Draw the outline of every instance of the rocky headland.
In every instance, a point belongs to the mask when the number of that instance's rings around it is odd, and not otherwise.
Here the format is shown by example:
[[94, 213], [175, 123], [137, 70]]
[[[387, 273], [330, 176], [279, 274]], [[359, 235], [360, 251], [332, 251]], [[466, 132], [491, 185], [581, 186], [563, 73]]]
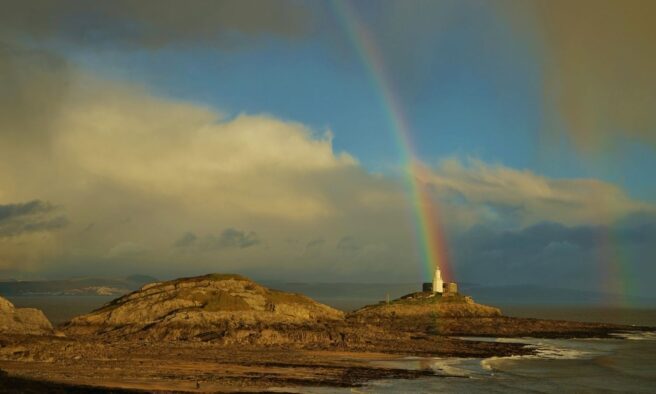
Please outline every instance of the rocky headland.
[[216, 340], [225, 343], [276, 344], [327, 339], [331, 338], [312, 338], [323, 331], [330, 332], [326, 328], [344, 319], [345, 313], [314, 301], [304, 295], [284, 292], [266, 288], [240, 275], [209, 274], [204, 276], [178, 279], [172, 281], [147, 284], [140, 289], [117, 299], [91, 313], [73, 319], [62, 328], [68, 335], [92, 335], [119, 338], [142, 338], [176, 340]]
[[375, 305], [366, 306], [348, 315], [347, 319], [352, 327], [361, 324], [384, 328], [393, 332], [408, 332], [440, 337], [468, 336], [483, 337], [522, 337], [565, 338], [586, 337], [607, 338], [619, 331], [647, 329], [645, 328], [604, 323], [593, 323], [525, 318], [519, 318], [504, 316], [499, 308], [476, 303], [471, 297], [458, 294], [447, 296], [430, 292], [416, 292], [389, 302], [381, 302]]
[[[644, 329], [638, 327], [505, 317], [498, 308], [479, 304], [469, 297], [456, 294], [445, 296], [430, 292], [420, 292], [346, 313], [317, 302], [303, 295], [269, 289], [239, 275], [213, 274], [148, 284], [60, 327], [61, 332], [57, 337], [41, 313], [34, 310], [25, 314], [5, 300], [0, 305], [0, 327], [7, 327], [0, 334], [0, 368], [10, 374], [0, 377], [0, 384], [24, 384], [26, 388], [41, 387], [39, 382], [56, 382], [63, 392], [73, 388], [79, 392], [106, 387], [127, 389], [183, 391], [237, 391], [260, 390], [270, 387], [327, 386], [351, 387], [361, 385], [372, 379], [409, 378], [450, 375], [427, 367], [416, 370], [401, 370], [377, 365], [371, 360], [390, 360], [406, 356], [426, 356], [478, 358], [533, 354], [536, 349], [517, 343], [458, 339], [462, 336], [608, 337], [613, 332]], [[7, 322], [11, 319], [30, 325], [35, 329], [18, 331]]]
[[497, 317], [501, 316], [501, 310], [495, 307], [475, 303], [471, 297], [459, 295], [442, 296], [440, 293], [426, 292], [419, 292], [410, 294], [389, 302], [380, 302], [379, 304], [366, 306], [354, 312], [353, 315], [364, 318], [406, 318], [410, 319], [418, 317], [428, 316], [432, 318], [468, 318]]

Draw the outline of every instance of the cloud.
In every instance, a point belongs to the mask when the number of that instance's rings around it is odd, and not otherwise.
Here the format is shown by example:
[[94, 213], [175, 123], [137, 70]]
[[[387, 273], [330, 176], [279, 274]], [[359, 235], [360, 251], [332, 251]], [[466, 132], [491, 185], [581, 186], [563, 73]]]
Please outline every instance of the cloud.
[[179, 239], [175, 241], [174, 246], [177, 247], [181, 248], [188, 247], [194, 244], [198, 239], [198, 238], [195, 233], [189, 232], [185, 232]]
[[616, 185], [595, 179], [552, 179], [527, 171], [518, 170], [499, 165], [491, 165], [475, 159], [463, 161], [453, 158], [444, 160], [423, 180], [433, 188], [433, 192], [448, 209], [443, 210], [449, 222], [458, 223], [464, 228], [481, 223], [493, 223], [502, 227], [524, 227], [547, 220], [569, 225], [590, 224], [608, 224], [637, 211], [654, 212], [654, 205], [634, 200]]
[[313, 239], [306, 243], [304, 252], [303, 253], [303, 257], [308, 258], [315, 258], [319, 256], [322, 252], [323, 248], [326, 243], [326, 240], [322, 238], [316, 238], [318, 239]]
[[306, 248], [318, 248], [324, 245], [326, 241], [324, 239], [318, 238], [320, 239], [314, 239], [310, 241], [306, 244]]
[[247, 248], [261, 243], [256, 233], [252, 231], [246, 232], [232, 228], [230, 228], [223, 231], [221, 235], [217, 238], [215, 244], [219, 247], [230, 247]]
[[361, 246], [354, 237], [350, 236], [343, 236], [337, 243], [336, 248], [341, 252], [349, 254], [350, 253], [354, 253], [358, 252], [361, 248]]
[[607, 225], [584, 225], [570, 226], [549, 222], [544, 222], [514, 230], [503, 230], [484, 225], [474, 227], [456, 238], [453, 246], [459, 280], [488, 285], [529, 284], [554, 287], [591, 290], [621, 294], [628, 291], [637, 295], [653, 295], [651, 283], [656, 271], [653, 261], [656, 256], [656, 215], [642, 213], [639, 220], [637, 216]]
[[256, 233], [252, 231], [247, 232], [233, 228], [227, 228], [219, 235], [209, 234], [201, 238], [191, 232], [187, 232], [173, 244], [178, 248], [186, 248], [193, 247], [202, 251], [214, 251], [229, 248], [234, 248], [245, 249], [260, 244], [261, 241]]
[[[19, 203], [0, 204], [0, 270], [27, 272], [43, 267], [43, 263], [59, 253], [60, 247], [57, 240], [70, 226], [67, 216], [61, 213], [59, 208], [41, 200], [32, 200], [27, 202]], [[0, 198], [2, 198], [3, 183], [0, 181]]]
[[[67, 94], [70, 79], [71, 67], [65, 59], [58, 55], [48, 51], [28, 48], [2, 41], [0, 36], [0, 100], [0, 132], [3, 136], [3, 144], [17, 145], [22, 149], [26, 149], [32, 142], [32, 138], [41, 138], [42, 146], [49, 143], [49, 132], [58, 113], [61, 108], [60, 102]], [[35, 151], [38, 147], [31, 146]]]
[[[66, 207], [69, 225], [43, 239], [23, 239], [3, 246], [0, 266], [6, 269], [26, 265], [59, 275], [63, 272], [86, 273], [121, 273], [138, 263], [142, 269], [170, 275], [183, 274], [181, 266], [198, 272], [254, 269], [275, 264], [280, 268], [275, 274], [300, 277], [335, 271], [336, 251], [327, 249], [308, 264], [302, 261], [306, 243], [319, 238], [335, 243], [346, 233], [355, 233], [364, 244], [389, 243], [395, 252], [387, 255], [389, 261], [412, 255], [403, 251], [412, 236], [403, 230], [405, 213], [403, 188], [395, 180], [367, 173], [350, 154], [334, 151], [330, 130], [314, 131], [301, 124], [265, 115], [242, 114], [227, 119], [219, 111], [196, 104], [156, 97], [142, 87], [101, 80], [63, 64], [61, 70], [18, 65], [37, 63], [45, 53], [13, 50], [5, 61], [14, 75], [24, 74], [9, 92], [0, 93], [9, 103], [11, 95], [28, 97], [17, 111], [7, 111], [0, 120], [0, 201], [17, 201], [33, 195]], [[340, 256], [339, 261], [344, 276], [366, 269], [359, 266], [362, 261], [374, 263], [375, 256]], [[57, 81], [55, 91], [38, 90], [38, 79]], [[115, 260], [129, 251], [126, 242], [142, 247], [143, 251]], [[214, 231], [225, 223], [232, 223], [232, 228], [218, 234]], [[46, 109], [50, 112], [36, 123], [31, 123], [29, 117], [38, 118]], [[221, 266], [216, 266], [215, 252], [221, 250]], [[180, 228], [194, 229], [181, 239]], [[292, 245], [288, 239], [300, 240]]]
[[183, 3], [173, 0], [134, 0], [96, 1], [66, 0], [55, 2], [44, 0], [28, 0], [3, 4], [3, 11], [0, 15], [0, 35], [13, 40], [32, 40], [61, 42], [92, 47], [115, 46], [142, 48], [157, 48], [168, 45], [202, 45], [232, 47], [255, 37], [270, 35], [291, 38], [306, 35], [312, 25], [313, 14], [309, 13], [305, 4], [297, 1], [274, 0], [265, 2], [253, 0], [220, 0], [214, 1], [192, 0]]
[[121, 242], [111, 248], [108, 252], [106, 256], [109, 259], [113, 259], [124, 258], [129, 259], [145, 253], [149, 250], [145, 246], [132, 242]]
[[50, 211], [53, 209], [49, 205], [37, 200], [36, 200], [25, 203], [0, 205], [0, 222], [8, 221], [18, 217], [23, 217], [27, 215], [31, 215], [38, 214]]
[[[257, 215], [295, 217], [300, 220], [332, 214], [336, 208], [332, 203], [321, 196], [325, 185], [307, 178], [307, 184], [298, 181], [304, 177], [313, 174], [316, 180], [335, 172], [355, 170], [356, 161], [347, 154], [333, 154], [330, 133], [318, 136], [300, 124], [281, 121], [269, 116], [241, 115], [229, 120], [221, 120], [218, 114], [202, 107], [156, 99], [136, 90], [100, 85], [84, 90], [72, 105], [78, 107], [80, 111], [62, 113], [59, 120], [66, 131], [59, 133], [55, 141], [56, 149], [63, 155], [62, 159], [76, 163], [89, 172], [133, 190], [183, 198], [190, 203], [205, 204], [204, 195], [209, 193], [241, 211]], [[105, 98], [96, 97], [96, 90], [104, 91]]]
[[57, 208], [47, 203], [38, 200], [34, 200], [24, 203], [20, 203], [0, 205], [0, 238], [17, 236], [28, 233], [52, 231], [60, 229], [66, 226], [69, 222], [64, 215], [56, 215]]

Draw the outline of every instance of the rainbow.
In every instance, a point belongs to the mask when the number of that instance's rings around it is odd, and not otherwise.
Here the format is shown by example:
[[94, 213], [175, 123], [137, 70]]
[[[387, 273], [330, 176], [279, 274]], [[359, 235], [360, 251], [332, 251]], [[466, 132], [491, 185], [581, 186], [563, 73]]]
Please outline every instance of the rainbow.
[[[628, 271], [631, 267], [628, 253], [622, 250], [622, 244], [612, 225], [607, 226], [601, 226], [601, 231], [599, 239], [598, 262], [600, 269], [600, 290], [606, 294], [606, 299], [601, 303], [606, 305], [623, 306], [629, 306], [630, 302], [627, 296], [629, 292], [628, 285], [633, 274]], [[600, 215], [605, 215], [608, 222], [613, 222], [608, 212], [608, 207], [602, 207], [600, 211]]]
[[416, 227], [415, 231], [424, 268], [426, 277], [432, 279], [435, 268], [439, 267], [445, 280], [453, 280], [452, 272], [448, 257], [444, 234], [439, 219], [438, 206], [431, 200], [425, 181], [428, 171], [417, 158], [409, 125], [399, 102], [393, 93], [384, 66], [384, 62], [370, 34], [359, 20], [356, 12], [347, 1], [333, 0], [332, 3], [337, 17], [342, 23], [362, 62], [372, 79], [372, 83], [378, 91], [389, 122], [394, 133], [395, 142], [399, 148], [405, 181], [410, 194]]

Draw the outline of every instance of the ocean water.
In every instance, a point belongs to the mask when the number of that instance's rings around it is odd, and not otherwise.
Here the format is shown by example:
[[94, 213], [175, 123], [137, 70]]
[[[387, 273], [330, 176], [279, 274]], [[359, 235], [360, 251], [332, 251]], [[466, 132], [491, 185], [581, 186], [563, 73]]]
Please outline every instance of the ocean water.
[[527, 338], [521, 339], [495, 339], [501, 341], [520, 341], [538, 349], [538, 356], [496, 357], [484, 359], [466, 358], [407, 358], [391, 361], [373, 361], [378, 365], [387, 367], [417, 369], [433, 369], [437, 375], [433, 378], [425, 378], [414, 380], [387, 380], [375, 381], [357, 389], [313, 388], [299, 388], [298, 392], [319, 394], [330, 393], [559, 393], [656, 393], [656, 332], [631, 334], [623, 338], [607, 339], [548, 340]]
[[587, 305], [589, 306], [575, 305], [539, 305], [535, 306], [527, 305], [502, 305], [499, 306], [504, 314], [508, 316], [533, 318], [595, 322], [612, 323], [628, 325], [636, 325], [656, 327], [656, 309], [652, 308], [621, 307], [601, 306]]
[[5, 297], [17, 307], [25, 307], [41, 309], [54, 326], [60, 325], [74, 317], [90, 312], [98, 308], [116, 298], [115, 296], [12, 296]]

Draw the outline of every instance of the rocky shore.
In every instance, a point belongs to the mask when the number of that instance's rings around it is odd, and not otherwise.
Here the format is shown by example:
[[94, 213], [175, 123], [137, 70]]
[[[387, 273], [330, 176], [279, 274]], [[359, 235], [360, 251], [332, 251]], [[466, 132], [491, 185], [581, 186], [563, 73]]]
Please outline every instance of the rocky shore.
[[[374, 379], [413, 378], [448, 375], [428, 367], [415, 370], [402, 370], [377, 366], [372, 360], [388, 360], [408, 356], [480, 358], [532, 354], [534, 349], [519, 343], [461, 340], [460, 336], [519, 337], [607, 337], [613, 332], [646, 329], [626, 326], [504, 317], [499, 309], [475, 303], [471, 298], [457, 295], [446, 298], [434, 293], [416, 293], [388, 302], [383, 302], [346, 314], [301, 295], [268, 289], [242, 276], [213, 274], [199, 277], [149, 284], [90, 313], [73, 319], [55, 332], [42, 322], [43, 331], [2, 331], [0, 338], [0, 369], [8, 373], [0, 377], [0, 385], [22, 387], [24, 392], [45, 384], [55, 385], [46, 391], [69, 390], [86, 393], [93, 386], [128, 390], [201, 391], [227, 392], [264, 390], [271, 387], [328, 386], [355, 387]], [[9, 321], [13, 309], [6, 305], [1, 310], [0, 321]]]

